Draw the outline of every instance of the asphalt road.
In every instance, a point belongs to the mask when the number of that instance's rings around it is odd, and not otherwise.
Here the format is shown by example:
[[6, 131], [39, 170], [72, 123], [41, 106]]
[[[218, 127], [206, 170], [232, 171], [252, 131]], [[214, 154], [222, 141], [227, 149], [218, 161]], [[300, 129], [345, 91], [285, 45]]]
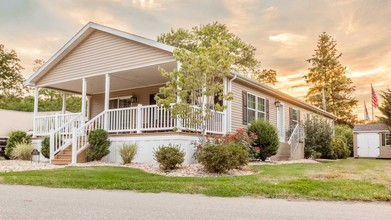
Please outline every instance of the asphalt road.
[[391, 203], [373, 203], [339, 202], [306, 201], [274, 199], [244, 198], [230, 198], [208, 197], [200, 195], [193, 195], [162, 193], [157, 194], [145, 193], [137, 193], [129, 191], [83, 190], [73, 189], [59, 189], [40, 187], [0, 185], [0, 219], [100, 219], [182, 219], [356, 219], [383, 219], [390, 219], [391, 213]]

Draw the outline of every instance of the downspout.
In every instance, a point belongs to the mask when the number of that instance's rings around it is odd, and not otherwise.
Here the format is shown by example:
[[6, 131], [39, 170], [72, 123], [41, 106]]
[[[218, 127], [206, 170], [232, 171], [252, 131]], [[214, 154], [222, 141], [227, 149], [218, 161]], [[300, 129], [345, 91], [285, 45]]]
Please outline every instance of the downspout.
[[[232, 126], [232, 119], [231, 121], [232, 117], [231, 118], [232, 110], [232, 101], [228, 101], [227, 112], [227, 123], [228, 121], [227, 125], [228, 125], [227, 133], [231, 132]], [[229, 83], [228, 92], [232, 92], [232, 83], [237, 77], [237, 76], [235, 73], [233, 78], [229, 80]]]

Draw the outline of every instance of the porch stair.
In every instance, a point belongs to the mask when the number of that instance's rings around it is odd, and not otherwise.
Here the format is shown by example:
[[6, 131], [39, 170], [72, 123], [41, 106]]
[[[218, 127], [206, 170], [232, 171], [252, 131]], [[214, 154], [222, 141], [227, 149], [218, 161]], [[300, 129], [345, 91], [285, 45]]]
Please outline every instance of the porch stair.
[[285, 143], [281, 142], [278, 149], [277, 154], [271, 157], [271, 161], [287, 161], [291, 160], [291, 156], [290, 145], [287, 143]]
[[55, 158], [51, 160], [51, 163], [54, 165], [66, 165], [71, 164], [72, 160], [72, 145], [70, 145], [63, 150], [58, 153], [58, 154], [53, 157]]

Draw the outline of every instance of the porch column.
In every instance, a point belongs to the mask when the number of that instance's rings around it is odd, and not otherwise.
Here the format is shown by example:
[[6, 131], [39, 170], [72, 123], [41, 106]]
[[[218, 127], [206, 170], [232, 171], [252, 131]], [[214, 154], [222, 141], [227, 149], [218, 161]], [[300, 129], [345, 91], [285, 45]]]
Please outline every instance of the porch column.
[[82, 81], [82, 99], [81, 112], [84, 118], [86, 115], [86, 96], [87, 86], [87, 82], [85, 78], [83, 78]]
[[[177, 132], [181, 132], [182, 126], [182, 124], [180, 119], [177, 115], [176, 122]], [[179, 62], [177, 62], [177, 70], [179, 71], [181, 68], [181, 63]], [[181, 102], [181, 98], [177, 95], [177, 98], [176, 103], [180, 103]], [[179, 88], [181, 87], [177, 86], [177, 90], [181, 89]], [[179, 81], [179, 77], [178, 76], [177, 81]]]
[[66, 93], [63, 93], [63, 97], [61, 98], [63, 98], [62, 103], [62, 114], [66, 114]]
[[[225, 134], [226, 134], [228, 129], [227, 128], [227, 123], [228, 125], [227, 120], [228, 122], [227, 118], [227, 100], [225, 99], [223, 99], [223, 104], [226, 108], [224, 108], [223, 112], [224, 114], [222, 124], [222, 133]], [[223, 80], [224, 93], [223, 93], [225, 96], [228, 95], [228, 81], [226, 77], [224, 77]]]
[[104, 129], [107, 131], [109, 127], [109, 118], [107, 112], [109, 109], [110, 90], [110, 76], [109, 74], [105, 74], [105, 94], [104, 107], [104, 111], [106, 112], [104, 116]]
[[37, 128], [36, 119], [38, 111], [38, 107], [39, 93], [39, 88], [37, 87], [35, 87], [34, 92], [34, 105], [33, 122], [33, 137], [36, 137]]

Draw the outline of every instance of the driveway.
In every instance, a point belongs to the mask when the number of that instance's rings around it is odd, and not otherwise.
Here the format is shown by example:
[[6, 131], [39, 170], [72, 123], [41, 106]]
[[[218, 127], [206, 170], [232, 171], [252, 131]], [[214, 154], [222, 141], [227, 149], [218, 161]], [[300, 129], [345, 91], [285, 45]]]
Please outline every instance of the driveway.
[[248, 219], [388, 219], [391, 215], [391, 204], [381, 203], [335, 202], [309, 201], [250, 198], [230, 198], [208, 197], [200, 195], [195, 195], [160, 193], [156, 194], [146, 193], [139, 193], [128, 191], [86, 190], [72, 189], [61, 189], [27, 186], [0, 185], [0, 219], [130, 219]]

